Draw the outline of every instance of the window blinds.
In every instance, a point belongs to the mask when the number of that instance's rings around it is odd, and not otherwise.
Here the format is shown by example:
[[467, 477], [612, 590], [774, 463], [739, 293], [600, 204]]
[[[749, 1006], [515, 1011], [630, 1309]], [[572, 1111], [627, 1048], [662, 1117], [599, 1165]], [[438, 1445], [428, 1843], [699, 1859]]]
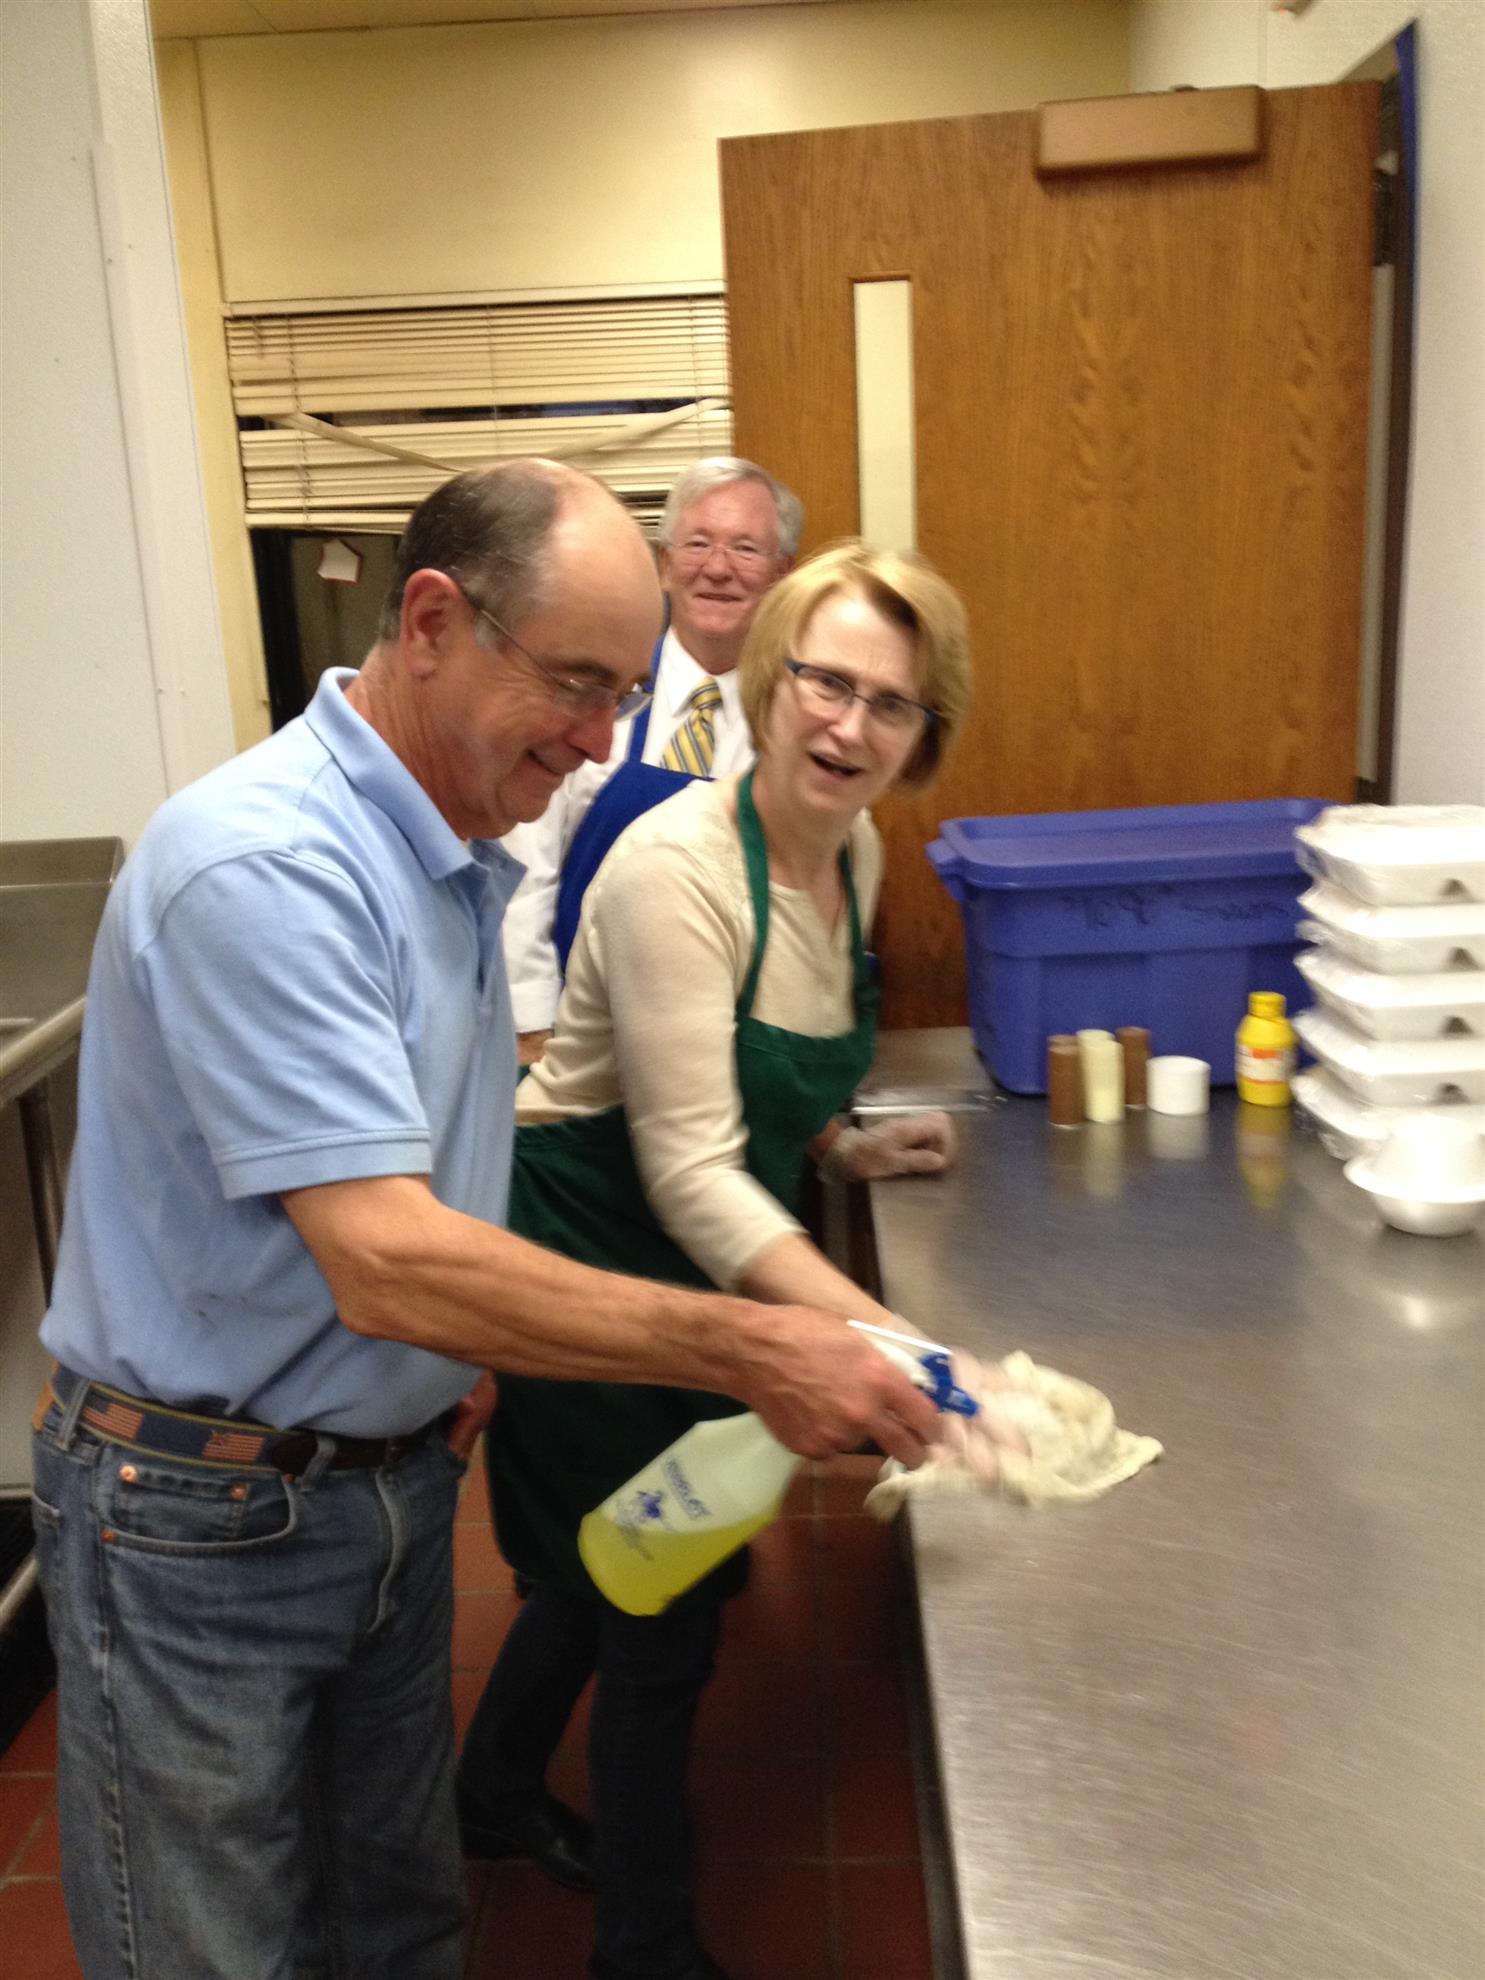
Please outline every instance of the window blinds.
[[237, 318], [227, 322], [229, 368], [236, 412], [251, 423], [239, 433], [249, 523], [258, 527], [400, 530], [413, 505], [450, 473], [520, 454], [543, 453], [570, 460], [602, 478], [645, 524], [654, 524], [675, 475], [700, 456], [731, 451], [725, 299], [717, 295], [379, 310]]

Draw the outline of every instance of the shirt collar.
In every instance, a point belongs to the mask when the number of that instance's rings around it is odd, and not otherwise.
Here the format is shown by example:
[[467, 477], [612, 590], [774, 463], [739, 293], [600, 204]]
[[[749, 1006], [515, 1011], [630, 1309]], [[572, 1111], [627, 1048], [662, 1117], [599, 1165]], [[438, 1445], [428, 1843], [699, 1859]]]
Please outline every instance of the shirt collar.
[[527, 869], [525, 865], [498, 840], [477, 840], [469, 843], [468, 849], [474, 864], [482, 869], [491, 892], [502, 908], [508, 905]]
[[674, 724], [697, 687], [705, 680], [715, 680], [721, 694], [724, 715], [729, 719], [736, 716], [740, 707], [740, 687], [737, 668], [715, 677], [704, 670], [683, 645], [673, 630], [667, 630], [662, 646], [655, 691], [656, 712], [663, 724]]
[[[345, 696], [345, 685], [355, 677], [355, 669], [337, 668], [324, 672], [304, 719], [351, 783], [398, 827], [430, 876], [439, 881], [477, 862], [494, 876], [506, 860], [520, 875], [520, 864], [489, 841], [475, 841], [472, 847], [453, 831], [423, 787], [377, 731], [352, 706]], [[500, 853], [502, 858], [493, 862], [484, 856], [487, 848]]]

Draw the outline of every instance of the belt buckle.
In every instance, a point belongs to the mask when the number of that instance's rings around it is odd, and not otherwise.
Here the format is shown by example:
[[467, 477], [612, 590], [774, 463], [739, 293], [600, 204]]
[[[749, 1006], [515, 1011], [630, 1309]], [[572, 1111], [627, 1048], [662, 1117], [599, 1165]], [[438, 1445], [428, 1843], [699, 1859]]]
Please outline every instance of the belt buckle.
[[282, 1433], [264, 1452], [264, 1459], [287, 1478], [295, 1479], [308, 1468], [319, 1446], [315, 1432], [299, 1429]]

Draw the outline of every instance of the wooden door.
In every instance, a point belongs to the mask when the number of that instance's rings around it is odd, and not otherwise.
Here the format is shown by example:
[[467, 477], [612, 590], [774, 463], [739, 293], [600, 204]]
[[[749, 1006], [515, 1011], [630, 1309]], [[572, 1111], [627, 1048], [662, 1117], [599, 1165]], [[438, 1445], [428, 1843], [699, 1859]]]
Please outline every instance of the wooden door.
[[938, 786], [879, 808], [889, 859], [879, 931], [892, 1025], [964, 1022], [959, 923], [922, 852], [943, 817], [1299, 795], [1347, 798], [1353, 790], [1357, 722], [1376, 86], [1362, 84], [1279, 92], [1265, 98], [1263, 155], [1247, 162], [1113, 170], [1039, 179], [1033, 168], [1034, 112], [729, 140], [721, 146], [736, 450], [777, 472], [805, 499], [810, 546], [858, 529], [853, 282], [905, 276], [912, 284], [918, 546], [963, 592], [971, 614], [978, 672], [975, 708], [961, 746]]

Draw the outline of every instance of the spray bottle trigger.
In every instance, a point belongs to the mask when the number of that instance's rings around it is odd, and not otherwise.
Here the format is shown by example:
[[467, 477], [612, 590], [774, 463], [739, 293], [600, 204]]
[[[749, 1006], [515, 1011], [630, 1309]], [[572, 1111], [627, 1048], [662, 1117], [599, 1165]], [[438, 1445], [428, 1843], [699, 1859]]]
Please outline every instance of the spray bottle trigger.
[[847, 1324], [868, 1336], [883, 1355], [930, 1395], [938, 1409], [970, 1417], [980, 1414], [980, 1403], [953, 1381], [950, 1351], [937, 1343], [925, 1343], [922, 1338], [879, 1327], [871, 1323], [852, 1319]]
[[972, 1417], [978, 1414], [980, 1405], [968, 1392], [958, 1386], [953, 1379], [950, 1357], [947, 1352], [935, 1351], [919, 1357], [920, 1365], [928, 1376], [932, 1399], [939, 1410]]

